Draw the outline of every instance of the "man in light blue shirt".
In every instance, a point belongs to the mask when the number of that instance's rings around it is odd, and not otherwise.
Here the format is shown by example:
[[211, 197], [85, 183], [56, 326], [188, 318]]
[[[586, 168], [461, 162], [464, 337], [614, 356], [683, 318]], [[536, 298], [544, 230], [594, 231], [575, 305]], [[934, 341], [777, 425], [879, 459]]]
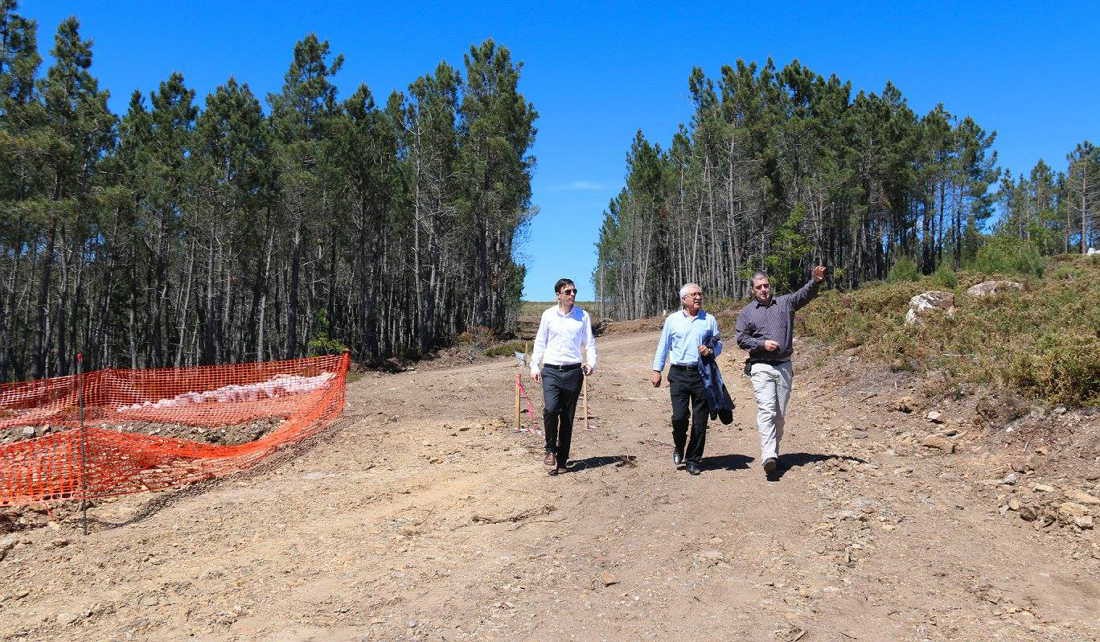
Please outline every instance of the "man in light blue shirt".
[[[719, 328], [715, 318], [702, 309], [703, 291], [697, 283], [686, 283], [679, 292], [683, 310], [669, 314], [665, 321], [653, 361], [651, 382], [654, 387], [660, 387], [665, 361], [671, 361], [668, 378], [673, 412], [671, 420], [674, 445], [673, 461], [676, 466], [686, 461], [686, 468], [690, 475], [699, 475], [705, 443], [708, 414], [706, 392], [699, 372], [700, 358], [704, 356], [718, 356], [722, 350]], [[689, 421], [692, 429], [689, 441], [688, 430]]]

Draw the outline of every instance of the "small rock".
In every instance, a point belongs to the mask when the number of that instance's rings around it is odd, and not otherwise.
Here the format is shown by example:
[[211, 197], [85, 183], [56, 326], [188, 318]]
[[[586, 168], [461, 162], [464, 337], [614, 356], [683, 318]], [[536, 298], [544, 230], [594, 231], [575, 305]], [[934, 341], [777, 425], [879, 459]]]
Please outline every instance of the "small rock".
[[1007, 280], [990, 280], [972, 286], [966, 290], [966, 295], [977, 298], [981, 298], [1010, 291], [1021, 291], [1025, 288], [1021, 283]]
[[1064, 494], [1068, 500], [1085, 505], [1100, 505], [1100, 499], [1092, 495], [1077, 489], [1067, 489]]
[[944, 422], [943, 415], [940, 411], [932, 410], [927, 413], [926, 418], [930, 422], [939, 424]]
[[1016, 485], [1019, 480], [1019, 473], [1013, 472], [1007, 475], [1003, 478], [1001, 483], [1007, 485]]
[[699, 552], [697, 556], [699, 559], [716, 563], [724, 559], [724, 554], [720, 551], [711, 549]]
[[26, 438], [32, 438], [36, 436], [36, 429], [32, 426], [25, 426], [22, 430], [22, 436]]
[[605, 587], [613, 585], [619, 583], [619, 581], [610, 571], [604, 571], [599, 574], [598, 579]]
[[892, 409], [905, 413], [910, 413], [917, 409], [917, 404], [911, 396], [904, 396], [897, 399], [892, 405]]
[[1059, 515], [1069, 521], [1070, 521], [1078, 517], [1089, 515], [1089, 511], [1087, 507], [1073, 502], [1064, 502], [1058, 506]]
[[921, 440], [921, 445], [930, 448], [938, 449], [946, 453], [951, 453], [955, 452], [956, 444], [955, 442], [943, 437], [936, 435], [929, 435]]
[[1025, 521], [1034, 521], [1038, 516], [1036, 511], [1033, 507], [1024, 505], [1020, 507], [1019, 512], [1020, 517]]
[[9, 551], [14, 548], [19, 541], [18, 537], [12, 533], [0, 540], [0, 562], [4, 559]]
[[1037, 484], [1032, 485], [1032, 490], [1036, 492], [1047, 493], [1051, 493], [1055, 491], [1055, 489], [1053, 486], [1046, 484]]
[[1008, 506], [1009, 510], [1016, 511], [1020, 511], [1021, 507], [1020, 501], [1014, 497], [1008, 501]]
[[954, 293], [939, 291], [930, 291], [914, 296], [909, 302], [909, 309], [906, 315], [905, 324], [910, 326], [923, 323], [923, 318], [935, 311], [941, 312], [949, 318], [954, 316]]
[[1078, 527], [1082, 529], [1093, 529], [1093, 517], [1090, 515], [1085, 515], [1074, 518], [1074, 524]]
[[62, 612], [57, 615], [56, 619], [59, 624], [65, 626], [73, 624], [81, 619], [81, 615], [79, 613], [69, 612]]

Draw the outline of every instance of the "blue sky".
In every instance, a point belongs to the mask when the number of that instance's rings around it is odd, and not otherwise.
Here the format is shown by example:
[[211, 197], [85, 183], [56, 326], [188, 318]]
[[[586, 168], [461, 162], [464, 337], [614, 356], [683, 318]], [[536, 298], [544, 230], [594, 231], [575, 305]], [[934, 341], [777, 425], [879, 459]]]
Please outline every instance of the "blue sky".
[[122, 115], [133, 89], [147, 94], [176, 70], [201, 99], [231, 76], [250, 85], [258, 96], [279, 90], [295, 42], [314, 32], [347, 60], [336, 81], [345, 97], [364, 81], [381, 103], [392, 90], [402, 90], [444, 60], [460, 68], [467, 48], [491, 37], [524, 63], [520, 89], [539, 113], [532, 203], [540, 209], [518, 254], [528, 268], [524, 297], [533, 300], [551, 300], [553, 282], [562, 275], [578, 281], [582, 300], [594, 297], [590, 279], [603, 209], [623, 184], [627, 148], [638, 129], [663, 146], [692, 112], [686, 78], [694, 65], [714, 78], [722, 65], [773, 58], [780, 68], [796, 58], [815, 72], [853, 82], [853, 90], [879, 91], [892, 80], [919, 114], [942, 102], [953, 115], [973, 117], [986, 131], [996, 131], [1000, 166], [1024, 174], [1041, 158], [1058, 170], [1065, 170], [1065, 156], [1083, 139], [1100, 144], [1100, 39], [1100, 2], [992, 3], [915, 2], [779, 3], [413, 3], [238, 1], [22, 0], [18, 12], [39, 22], [39, 49], [48, 53], [58, 23], [71, 14], [80, 18], [82, 37], [95, 40], [93, 72], [111, 93], [111, 109]]

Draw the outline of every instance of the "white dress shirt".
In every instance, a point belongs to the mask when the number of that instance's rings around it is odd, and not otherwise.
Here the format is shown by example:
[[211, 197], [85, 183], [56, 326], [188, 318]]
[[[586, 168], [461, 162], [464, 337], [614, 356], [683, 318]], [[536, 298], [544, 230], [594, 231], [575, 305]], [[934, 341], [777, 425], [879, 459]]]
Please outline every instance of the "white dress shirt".
[[[534, 342], [531, 364], [531, 372], [532, 376], [539, 372], [542, 363], [554, 365], [571, 365], [586, 362], [590, 370], [595, 370], [597, 354], [594, 336], [592, 331], [590, 315], [578, 306], [574, 305], [569, 313], [562, 313], [556, 305], [543, 312]], [[582, 345], [586, 349], [582, 359]]]

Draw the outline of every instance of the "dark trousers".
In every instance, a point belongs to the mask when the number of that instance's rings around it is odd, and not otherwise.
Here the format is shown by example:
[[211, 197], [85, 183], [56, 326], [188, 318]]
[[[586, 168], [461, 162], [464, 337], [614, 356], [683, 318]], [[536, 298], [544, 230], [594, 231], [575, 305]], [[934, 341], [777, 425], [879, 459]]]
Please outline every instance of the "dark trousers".
[[[698, 463], [702, 458], [705, 446], [708, 412], [705, 389], [699, 373], [697, 369], [671, 366], [668, 376], [673, 413], [671, 418], [674, 445], [678, 452], [684, 453], [686, 461]], [[692, 428], [689, 442], [687, 432], [689, 421]], [[684, 452], [685, 442], [687, 447]]]
[[580, 367], [565, 370], [561, 370], [552, 366], [544, 366], [541, 372], [544, 397], [544, 409], [543, 413], [546, 451], [556, 453], [558, 467], [565, 467], [569, 455], [575, 411], [583, 380], [583, 374]]

